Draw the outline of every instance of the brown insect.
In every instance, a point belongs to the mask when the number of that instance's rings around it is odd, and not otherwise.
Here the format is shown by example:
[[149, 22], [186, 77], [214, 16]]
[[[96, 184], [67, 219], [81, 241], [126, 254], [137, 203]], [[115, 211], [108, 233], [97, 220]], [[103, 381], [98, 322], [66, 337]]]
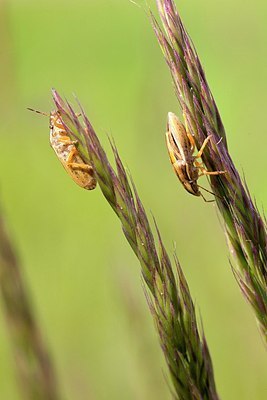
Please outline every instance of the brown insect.
[[207, 201], [203, 196], [199, 189], [199, 185], [197, 183], [198, 178], [203, 175], [218, 175], [226, 173], [226, 171], [207, 171], [202, 162], [196, 160], [200, 159], [204, 150], [212, 135], [209, 135], [204, 141], [200, 149], [196, 155], [194, 155], [196, 147], [193, 136], [188, 132], [186, 130], [184, 126], [179, 120], [177, 116], [173, 113], [169, 112], [167, 122], [167, 131], [166, 136], [167, 146], [171, 162], [178, 178], [186, 190], [193, 195], [198, 196], [202, 196], [205, 201]]
[[[66, 130], [62, 122], [61, 118], [60, 111], [57, 110], [50, 113], [50, 143], [58, 158], [67, 172], [76, 183], [81, 187], [88, 190], [91, 190], [95, 188], [97, 183], [94, 172], [93, 167], [84, 161], [77, 148], [78, 142], [71, 139]], [[29, 108], [29, 110], [36, 112], [40, 114], [48, 116], [48, 114], [35, 110]]]

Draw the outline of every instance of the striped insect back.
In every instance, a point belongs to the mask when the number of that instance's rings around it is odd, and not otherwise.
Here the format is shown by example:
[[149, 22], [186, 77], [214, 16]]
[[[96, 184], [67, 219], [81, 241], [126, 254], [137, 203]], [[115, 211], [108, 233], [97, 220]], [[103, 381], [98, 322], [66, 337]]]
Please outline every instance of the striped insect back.
[[[168, 114], [166, 138], [167, 146], [171, 162], [177, 176], [185, 189], [194, 196], [201, 196], [206, 201], [199, 189], [199, 186], [197, 182], [199, 177], [205, 175], [218, 175], [226, 173], [226, 171], [207, 171], [201, 159], [202, 153], [213, 135], [210, 135], [205, 139], [199, 151], [194, 155], [196, 148], [194, 137], [186, 129], [182, 123], [181, 123], [176, 115], [170, 112]], [[209, 192], [207, 189], [201, 188], [203, 189]]]
[[200, 196], [201, 195], [197, 184], [197, 180], [199, 175], [196, 167], [194, 164], [194, 159], [193, 155], [194, 149], [194, 142], [192, 142], [191, 137], [187, 135], [186, 129], [183, 124], [181, 124], [176, 115], [172, 113], [168, 113], [167, 128], [166, 138], [167, 146], [171, 162], [173, 166], [175, 172], [180, 181], [186, 190], [190, 193], [196, 196]]
[[[50, 112], [50, 143], [58, 158], [67, 172], [76, 183], [76, 184], [85, 189], [92, 190], [96, 187], [97, 182], [95, 176], [93, 168], [90, 164], [85, 161], [79, 152], [78, 147], [78, 142], [71, 139], [62, 122], [60, 112], [57, 110]], [[29, 108], [27, 108], [31, 111], [47, 116], [49, 114]]]
[[95, 188], [97, 183], [94, 172], [92, 166], [85, 162], [79, 152], [77, 148], [77, 141], [73, 141], [69, 136], [64, 127], [61, 120], [60, 111], [52, 111], [50, 114], [50, 143], [60, 161], [65, 169], [74, 181], [81, 187], [88, 190], [91, 190]]

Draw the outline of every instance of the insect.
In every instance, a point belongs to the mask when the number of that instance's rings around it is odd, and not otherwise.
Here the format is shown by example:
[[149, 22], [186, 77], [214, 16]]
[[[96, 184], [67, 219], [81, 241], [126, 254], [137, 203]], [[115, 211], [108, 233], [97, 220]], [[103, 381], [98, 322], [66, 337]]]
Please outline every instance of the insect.
[[188, 132], [186, 130], [184, 126], [179, 120], [177, 116], [173, 113], [169, 112], [167, 122], [167, 131], [166, 136], [167, 146], [171, 162], [178, 178], [186, 190], [193, 195], [198, 196], [202, 196], [205, 201], [207, 201], [199, 190], [199, 186], [197, 183], [198, 178], [203, 175], [218, 175], [226, 173], [226, 171], [207, 171], [202, 162], [197, 161], [197, 159], [201, 158], [203, 152], [212, 135], [209, 135], [204, 141], [200, 149], [196, 155], [193, 155], [196, 148], [195, 142], [193, 136]]
[[[62, 122], [60, 112], [59, 110], [55, 110], [50, 113], [50, 143], [58, 158], [67, 172], [76, 183], [81, 187], [88, 190], [91, 190], [95, 188], [97, 183], [94, 172], [93, 167], [84, 161], [77, 148], [78, 142], [71, 139], [66, 130]], [[40, 114], [48, 116], [48, 114], [35, 110], [29, 108], [30, 112], [31, 110]]]

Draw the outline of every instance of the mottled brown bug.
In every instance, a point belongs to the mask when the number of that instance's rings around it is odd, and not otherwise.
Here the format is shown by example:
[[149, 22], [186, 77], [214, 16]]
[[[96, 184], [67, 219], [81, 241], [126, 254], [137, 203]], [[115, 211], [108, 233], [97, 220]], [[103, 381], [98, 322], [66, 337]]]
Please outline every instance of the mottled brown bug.
[[[71, 140], [62, 122], [61, 118], [60, 111], [57, 110], [50, 113], [50, 143], [58, 158], [67, 172], [76, 183], [77, 184], [84, 189], [91, 190], [95, 188], [97, 183], [94, 172], [93, 167], [84, 161], [77, 148], [78, 142]], [[29, 110], [48, 116], [48, 114], [35, 110], [29, 108]]]
[[197, 161], [197, 159], [201, 158], [203, 152], [212, 135], [209, 135], [204, 141], [198, 153], [194, 156], [194, 154], [196, 147], [193, 136], [188, 132], [186, 130], [184, 126], [179, 120], [177, 116], [173, 113], [169, 112], [167, 122], [167, 131], [166, 136], [167, 146], [171, 162], [178, 178], [186, 190], [193, 195], [198, 196], [202, 196], [206, 202], [206, 200], [201, 193], [199, 189], [199, 185], [197, 183], [198, 178], [203, 175], [216, 175], [223, 174], [227, 171], [207, 171], [202, 162]]

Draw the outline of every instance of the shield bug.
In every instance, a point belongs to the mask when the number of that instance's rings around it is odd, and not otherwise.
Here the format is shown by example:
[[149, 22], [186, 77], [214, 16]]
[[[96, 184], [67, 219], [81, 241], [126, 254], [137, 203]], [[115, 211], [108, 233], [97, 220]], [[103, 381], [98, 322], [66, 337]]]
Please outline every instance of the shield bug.
[[174, 113], [169, 112], [167, 122], [167, 131], [166, 136], [167, 146], [171, 162], [178, 178], [186, 190], [193, 195], [198, 196], [202, 196], [205, 201], [206, 201], [199, 189], [199, 185], [197, 183], [198, 178], [203, 175], [218, 175], [223, 174], [227, 171], [207, 171], [202, 162], [197, 161], [197, 159], [201, 158], [203, 152], [212, 135], [209, 135], [204, 141], [200, 149], [196, 155], [194, 155], [196, 147], [193, 136], [189, 133]]
[[[95, 188], [97, 183], [94, 172], [93, 167], [84, 161], [77, 148], [78, 142], [71, 139], [66, 130], [62, 122], [60, 111], [56, 110], [50, 113], [50, 143], [58, 158], [67, 172], [76, 183], [77, 184], [84, 189], [91, 190]], [[29, 108], [29, 110], [36, 112], [40, 114], [48, 116], [48, 114], [35, 110]]]

